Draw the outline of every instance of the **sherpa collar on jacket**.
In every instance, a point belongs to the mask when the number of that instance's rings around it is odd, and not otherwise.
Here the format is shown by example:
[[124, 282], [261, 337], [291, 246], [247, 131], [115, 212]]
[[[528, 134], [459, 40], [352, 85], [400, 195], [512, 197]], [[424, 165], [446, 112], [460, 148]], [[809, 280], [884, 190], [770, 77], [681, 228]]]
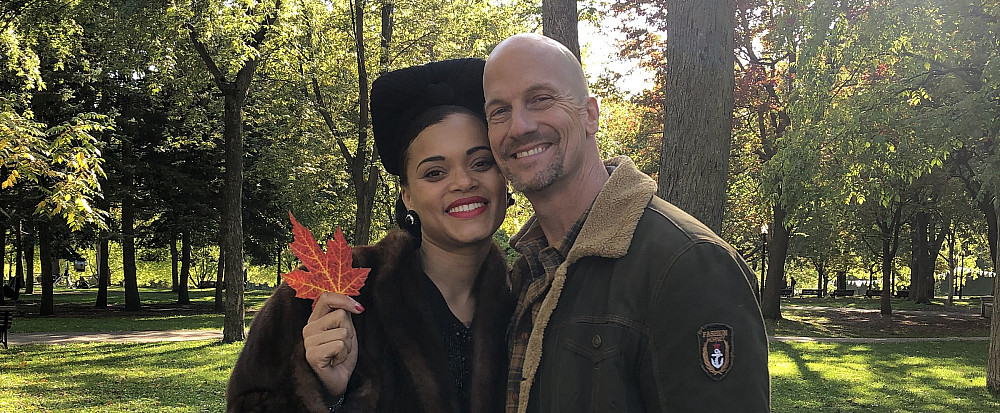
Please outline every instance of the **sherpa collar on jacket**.
[[[656, 191], [656, 182], [637, 169], [633, 161], [628, 156], [619, 156], [607, 160], [603, 163], [613, 171], [590, 209], [587, 219], [566, 260], [573, 261], [585, 256], [595, 256], [609, 258], [619, 258], [627, 252], [636, 225], [650, 199]], [[510, 244], [515, 245], [525, 239], [543, 236], [536, 215], [532, 215], [517, 234], [511, 237]], [[560, 240], [548, 240], [551, 244]]]
[[[605, 165], [615, 169], [599, 193], [574, 244], [565, 260], [556, 271], [551, 287], [542, 302], [533, 324], [531, 333], [525, 351], [521, 385], [517, 412], [525, 412], [528, 404], [531, 387], [541, 359], [543, 334], [558, 301], [565, 283], [568, 268], [582, 257], [592, 256], [610, 258], [621, 258], [628, 251], [635, 229], [644, 210], [656, 192], [656, 183], [647, 175], [638, 170], [630, 157], [620, 156], [605, 161]], [[533, 227], [540, 226], [533, 215], [524, 226], [510, 241], [514, 245], [533, 231]]]

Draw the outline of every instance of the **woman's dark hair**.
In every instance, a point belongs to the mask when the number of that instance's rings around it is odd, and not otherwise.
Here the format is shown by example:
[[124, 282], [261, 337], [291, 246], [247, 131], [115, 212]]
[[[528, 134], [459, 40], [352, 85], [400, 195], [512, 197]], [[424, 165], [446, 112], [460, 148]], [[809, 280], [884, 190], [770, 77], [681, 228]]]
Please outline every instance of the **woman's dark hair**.
[[404, 131], [402, 137], [402, 142], [407, 142], [406, 147], [399, 149], [403, 152], [400, 157], [401, 163], [399, 166], [401, 172], [399, 176], [401, 185], [407, 185], [408, 181], [407, 172], [405, 168], [406, 163], [409, 159], [408, 148], [419, 134], [428, 127], [435, 125], [441, 122], [450, 115], [457, 114], [463, 114], [479, 120], [485, 125], [486, 123], [484, 118], [465, 107], [454, 105], [441, 105], [429, 108], [413, 119]]
[[[406, 147], [401, 149], [402, 151], [399, 179], [401, 185], [408, 185], [408, 178], [405, 166], [409, 159], [408, 147], [422, 131], [441, 122], [449, 116], [457, 114], [463, 114], [479, 120], [485, 125], [485, 119], [466, 107], [453, 105], [441, 105], [432, 107], [418, 115], [405, 130], [402, 141], [407, 143]], [[418, 247], [421, 239], [421, 229], [418, 220], [415, 225], [410, 225], [406, 220], [407, 209], [400, 196], [396, 199], [394, 210], [394, 218], [398, 226], [404, 229], [411, 235], [416, 238]]]

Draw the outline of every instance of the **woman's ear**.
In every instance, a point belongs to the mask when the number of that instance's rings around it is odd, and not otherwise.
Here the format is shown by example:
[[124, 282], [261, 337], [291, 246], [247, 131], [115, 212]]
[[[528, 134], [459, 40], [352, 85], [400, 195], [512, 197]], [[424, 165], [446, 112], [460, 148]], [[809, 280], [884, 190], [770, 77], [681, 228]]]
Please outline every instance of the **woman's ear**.
[[412, 205], [411, 200], [409, 196], [408, 185], [400, 185], [400, 195], [403, 202], [407, 210], [412, 210], [411, 205]]

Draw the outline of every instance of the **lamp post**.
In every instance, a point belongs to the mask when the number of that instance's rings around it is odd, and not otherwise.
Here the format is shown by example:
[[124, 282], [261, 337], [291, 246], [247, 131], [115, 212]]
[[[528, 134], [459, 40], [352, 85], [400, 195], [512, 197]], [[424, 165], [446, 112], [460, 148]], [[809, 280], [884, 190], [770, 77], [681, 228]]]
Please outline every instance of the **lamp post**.
[[766, 277], [766, 259], [767, 255], [766, 244], [768, 231], [768, 227], [766, 223], [761, 225], [760, 229], [761, 249], [761, 280], [759, 284], [758, 295], [758, 301], [760, 301], [764, 284]]

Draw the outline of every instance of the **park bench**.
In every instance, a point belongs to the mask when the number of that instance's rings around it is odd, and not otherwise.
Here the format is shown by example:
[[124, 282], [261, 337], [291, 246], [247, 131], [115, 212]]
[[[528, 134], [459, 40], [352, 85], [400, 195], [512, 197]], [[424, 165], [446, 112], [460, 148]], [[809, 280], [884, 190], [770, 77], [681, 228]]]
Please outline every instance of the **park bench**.
[[876, 297], [881, 296], [882, 290], [880, 289], [867, 289], [865, 293], [866, 298], [867, 297]]
[[818, 289], [802, 289], [801, 291], [801, 295], [805, 296], [806, 295], [814, 295], [818, 297], [822, 297], [822, 292]]
[[994, 296], [984, 296], [980, 297], [981, 303], [981, 316], [991, 318], [992, 316], [994, 301]]
[[0, 340], [6, 350], [8, 347], [8, 331], [12, 324], [16, 307], [14, 306], [0, 306]]
[[896, 291], [895, 296], [898, 298], [907, 298], [909, 293], [908, 289], [902, 289]]
[[856, 290], [852, 289], [835, 289], [830, 295], [833, 297], [843, 296], [844, 297], [849, 296], [853, 296]]
[[790, 288], [784, 288], [786, 289], [782, 289], [780, 295], [783, 297], [792, 297], [794, 294], [794, 290]]

